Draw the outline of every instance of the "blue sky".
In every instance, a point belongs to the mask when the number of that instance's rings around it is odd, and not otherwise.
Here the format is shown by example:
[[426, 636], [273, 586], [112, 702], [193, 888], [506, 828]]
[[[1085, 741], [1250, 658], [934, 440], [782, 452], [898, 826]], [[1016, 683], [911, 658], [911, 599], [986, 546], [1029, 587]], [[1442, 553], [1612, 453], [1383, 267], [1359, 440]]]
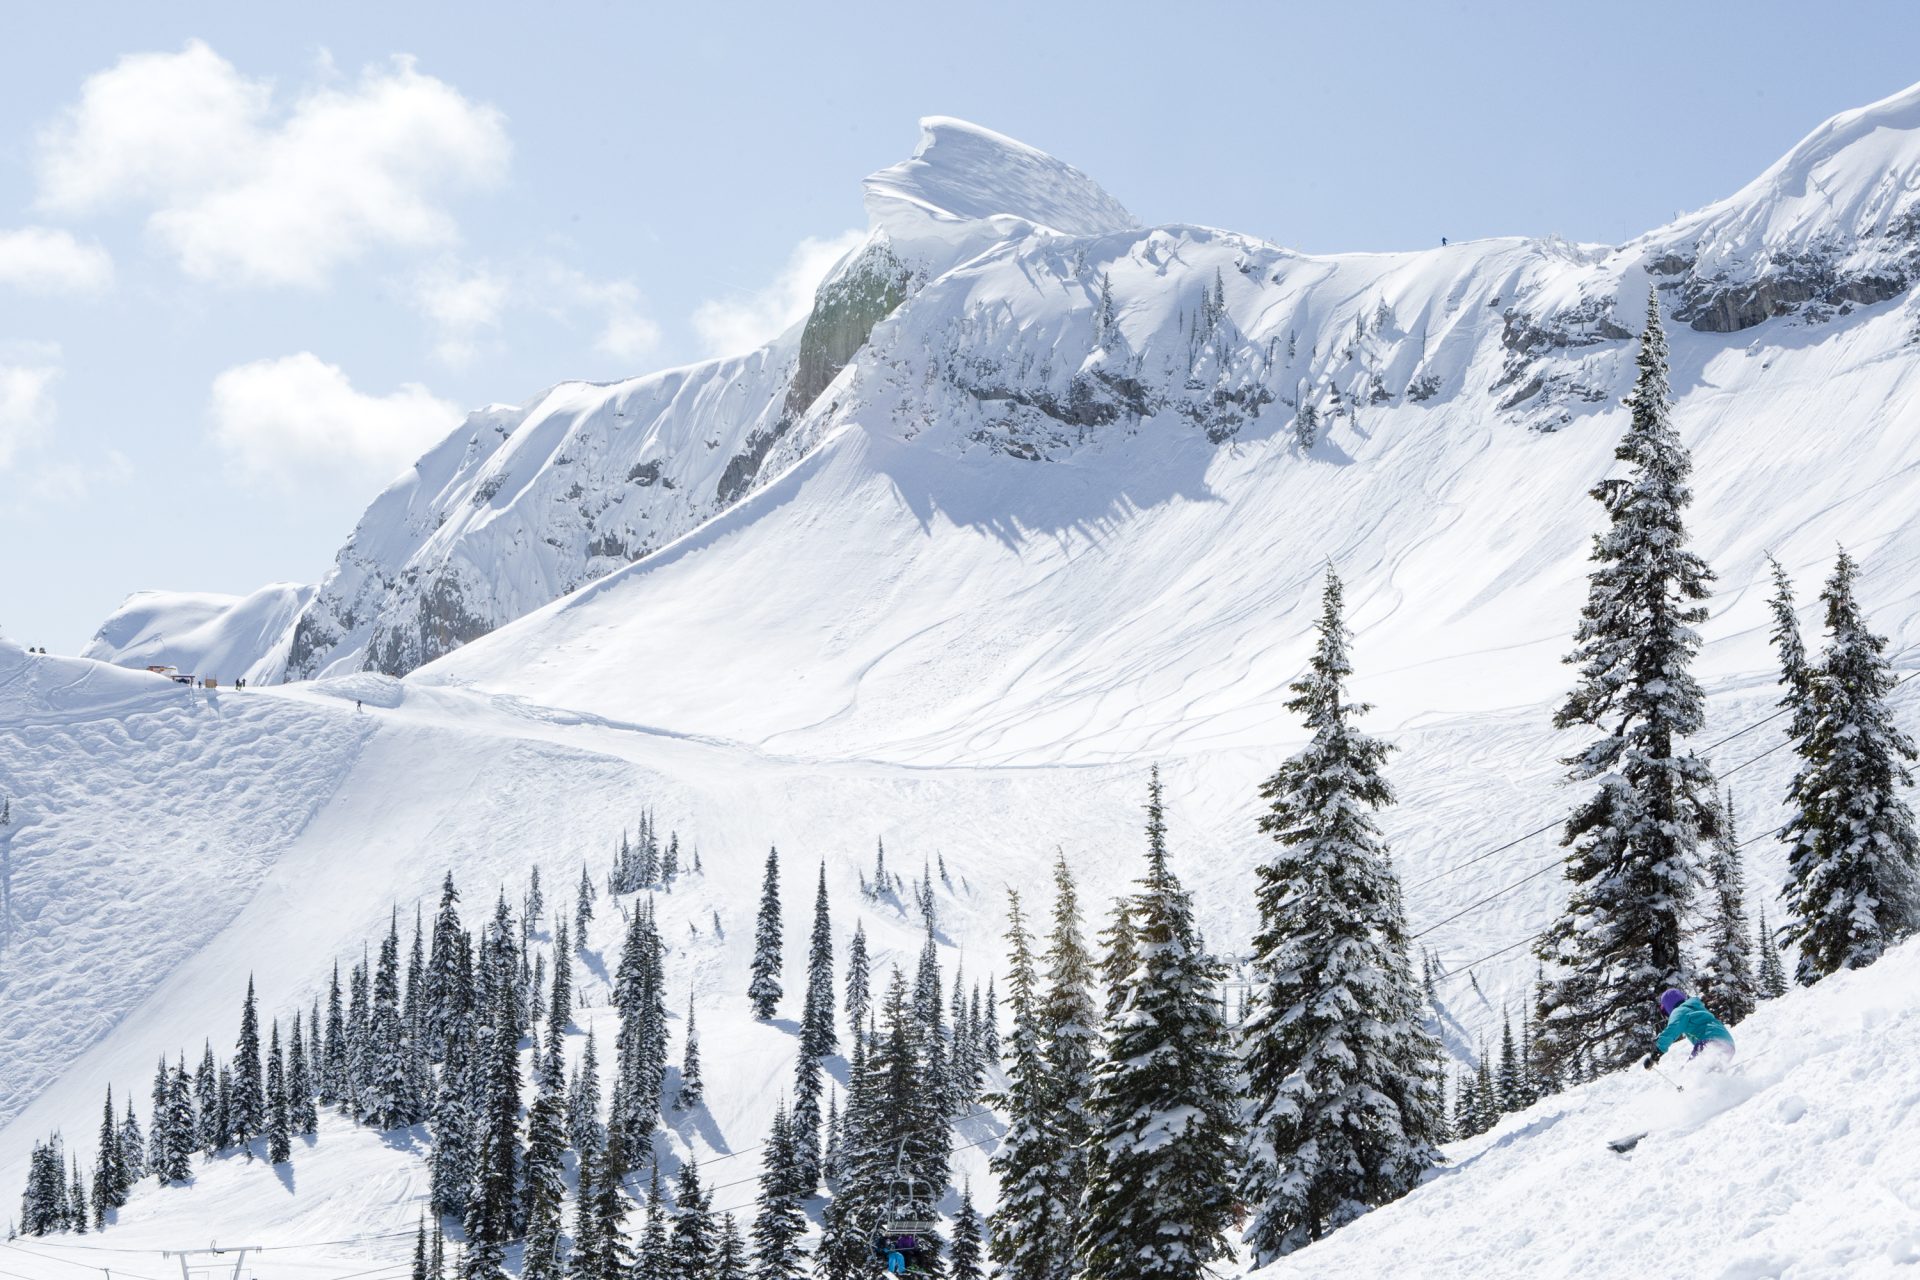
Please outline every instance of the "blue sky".
[[0, 555], [0, 628], [17, 641], [73, 651], [131, 589], [245, 591], [270, 580], [316, 581], [374, 493], [467, 406], [525, 400], [555, 380], [631, 375], [751, 343], [781, 326], [861, 216], [858, 179], [909, 154], [921, 114], [958, 114], [1053, 152], [1094, 176], [1144, 221], [1222, 225], [1308, 251], [1389, 249], [1516, 232], [1618, 242], [1736, 189], [1829, 114], [1891, 94], [1919, 75], [1920, 11], [1909, 5], [1753, 3], [1546, 5], [1536, 3], [770, 5], [73, 5], [13, 7], [0, 55]]

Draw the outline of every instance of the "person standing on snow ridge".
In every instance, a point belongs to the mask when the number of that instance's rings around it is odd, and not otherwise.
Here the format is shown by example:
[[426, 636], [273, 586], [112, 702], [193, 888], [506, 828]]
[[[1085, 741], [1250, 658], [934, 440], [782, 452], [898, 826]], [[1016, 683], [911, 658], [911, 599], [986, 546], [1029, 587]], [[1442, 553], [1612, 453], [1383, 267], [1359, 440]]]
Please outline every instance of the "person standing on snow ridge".
[[1657, 1038], [1656, 1047], [1643, 1061], [1643, 1067], [1651, 1069], [1670, 1046], [1683, 1036], [1694, 1044], [1689, 1060], [1701, 1059], [1709, 1069], [1721, 1069], [1731, 1062], [1736, 1047], [1728, 1029], [1704, 1005], [1698, 997], [1690, 997], [1678, 988], [1670, 988], [1660, 995], [1659, 1005], [1668, 1018], [1666, 1027]]

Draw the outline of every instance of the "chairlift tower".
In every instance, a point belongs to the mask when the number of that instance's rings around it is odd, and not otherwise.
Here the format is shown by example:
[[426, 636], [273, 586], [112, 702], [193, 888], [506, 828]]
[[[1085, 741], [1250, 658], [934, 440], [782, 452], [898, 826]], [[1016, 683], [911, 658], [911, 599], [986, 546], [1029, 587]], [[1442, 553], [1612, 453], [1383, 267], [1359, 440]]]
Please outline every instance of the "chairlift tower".
[[211, 1242], [206, 1249], [163, 1251], [163, 1257], [178, 1258], [181, 1268], [182, 1280], [252, 1280], [253, 1273], [244, 1268], [245, 1257], [250, 1253], [259, 1251], [260, 1246], [222, 1246]]

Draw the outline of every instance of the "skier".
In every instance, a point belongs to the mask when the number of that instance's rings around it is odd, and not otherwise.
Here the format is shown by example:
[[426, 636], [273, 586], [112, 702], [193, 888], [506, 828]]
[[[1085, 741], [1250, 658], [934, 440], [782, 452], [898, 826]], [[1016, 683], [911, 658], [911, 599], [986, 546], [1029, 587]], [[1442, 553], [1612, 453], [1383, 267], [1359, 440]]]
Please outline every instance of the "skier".
[[1698, 997], [1690, 997], [1678, 988], [1671, 988], [1660, 994], [1659, 1005], [1668, 1018], [1666, 1027], [1657, 1038], [1656, 1047], [1643, 1061], [1643, 1067], [1651, 1070], [1670, 1046], [1683, 1036], [1694, 1044], [1689, 1060], [1701, 1060], [1710, 1070], [1721, 1070], [1732, 1061], [1735, 1049], [1734, 1041], [1726, 1027], [1707, 1009]]

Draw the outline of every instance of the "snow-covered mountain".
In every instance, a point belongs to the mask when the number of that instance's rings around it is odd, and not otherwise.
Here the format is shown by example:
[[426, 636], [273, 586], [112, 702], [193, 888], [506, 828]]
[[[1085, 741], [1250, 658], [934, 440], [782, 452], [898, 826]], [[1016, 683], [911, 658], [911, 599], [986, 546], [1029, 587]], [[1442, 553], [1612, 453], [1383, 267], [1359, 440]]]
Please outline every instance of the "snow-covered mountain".
[[82, 655], [129, 666], [161, 665], [221, 680], [274, 678], [285, 668], [285, 650], [297, 617], [313, 596], [312, 586], [276, 582], [245, 596], [163, 591], [138, 591], [104, 622]]
[[[475, 909], [537, 865], [549, 885], [570, 885], [646, 807], [700, 846], [707, 870], [660, 900], [673, 1005], [691, 995], [708, 1045], [709, 1115], [662, 1136], [672, 1154], [724, 1159], [762, 1138], [791, 1073], [792, 1029], [746, 1015], [753, 888], [769, 844], [787, 857], [786, 935], [805, 937], [813, 865], [825, 863], [839, 945], [862, 919], [881, 969], [915, 955], [921, 926], [907, 906], [858, 897], [876, 836], [908, 873], [940, 857], [941, 961], [977, 973], [999, 964], [1007, 887], [1030, 889], [1058, 844], [1096, 911], [1136, 874], [1145, 765], [1164, 764], [1175, 858], [1214, 947], [1238, 955], [1249, 938], [1258, 782], [1300, 736], [1283, 706], [1329, 560], [1347, 579], [1360, 694], [1398, 748], [1389, 769], [1402, 803], [1385, 815], [1419, 946], [1440, 955], [1451, 1049], [1466, 1057], [1528, 983], [1527, 940], [1560, 901], [1551, 836], [1514, 840], [1566, 812], [1559, 760], [1575, 740], [1548, 727], [1600, 511], [1584, 494], [1608, 470], [1649, 287], [1670, 315], [1677, 425], [1696, 457], [1694, 541], [1720, 575], [1702, 658], [1713, 757], [1752, 832], [1774, 820], [1791, 760], [1768, 728], [1717, 744], [1774, 709], [1761, 555], [1771, 549], [1810, 587], [1841, 539], [1864, 560], [1863, 600], [1908, 670], [1920, 664], [1920, 297], [1915, 260], [1920, 87], [1831, 122], [1731, 198], [1617, 249], [1512, 238], [1395, 254], [1308, 256], [1208, 227], [1142, 228], [1081, 173], [985, 129], [932, 119], [914, 159], [868, 179], [869, 239], [830, 274], [807, 321], [762, 351], [608, 386], [563, 384], [524, 407], [483, 409], [378, 499], [292, 625], [248, 632], [242, 605], [128, 607], [90, 653], [131, 666], [161, 661], [317, 678], [211, 696], [101, 662], [0, 651], [0, 792], [13, 798], [13, 825], [0, 830], [0, 1188], [16, 1187], [31, 1140], [96, 1119], [102, 1086], [143, 1100], [156, 1053], [229, 1045], [247, 972], [272, 1012], [307, 1006], [327, 970], [454, 871]], [[207, 1163], [192, 1188], [145, 1190], [103, 1244], [150, 1251], [239, 1231], [300, 1243], [412, 1230], [423, 1173], [406, 1142], [339, 1128], [297, 1157], [289, 1180], [235, 1159]], [[1611, 1118], [1515, 1120], [1351, 1246], [1358, 1274], [1406, 1258], [1419, 1202], [1554, 1177]], [[1821, 1088], [1846, 1089], [1844, 1062], [1818, 1041], [1814, 998], [1768, 1021]], [[283, 1257], [291, 1274], [338, 1276], [391, 1261], [411, 1237]], [[1537, 1250], [1592, 1236], [1566, 1215], [1527, 1220]], [[1831, 1114], [1910, 1138], [1915, 1119], [1842, 1102]], [[1768, 1244], [1807, 1275], [1871, 1274], [1853, 1253], [1832, 1264]], [[1747, 852], [1758, 891], [1780, 881], [1780, 849], [1763, 840]], [[0, 1266], [38, 1280], [73, 1268], [51, 1249]], [[603, 969], [618, 957], [618, 916], [604, 915], [589, 946]], [[604, 1015], [604, 978], [588, 962], [584, 1025]], [[959, 1162], [984, 1197], [987, 1133]], [[1898, 1002], [1910, 956], [1864, 1002]]]
[[[291, 678], [370, 668], [400, 675], [662, 547], [762, 488], [850, 421], [904, 443], [951, 473], [973, 453], [1076, 465], [1094, 456], [1150, 491], [1163, 482], [1155, 451], [1192, 436], [1206, 444], [1194, 466], [1228, 466], [1239, 451], [1312, 433], [1319, 446], [1285, 463], [1315, 475], [1315, 460], [1365, 460], [1441, 421], [1460, 455], [1484, 432], [1504, 443], [1603, 414], [1623, 390], [1624, 357], [1651, 282], [1676, 320], [1712, 337], [1696, 360], [1843, 339], [1863, 311], [1899, 306], [1920, 270], [1920, 88], [1830, 120], [1739, 193], [1618, 248], [1505, 238], [1406, 253], [1305, 256], [1243, 235], [1192, 226], [1143, 227], [1083, 173], [1014, 141], [953, 119], [926, 119], [914, 157], [866, 180], [869, 237], [827, 276], [806, 321], [761, 350], [615, 384], [561, 384], [522, 406], [480, 410], [375, 501], [297, 621], [256, 655]], [[992, 510], [983, 518], [1044, 524], [1051, 514]], [[1910, 316], [1879, 339], [1898, 349], [1914, 336]], [[1404, 490], [1366, 469], [1367, 483], [1381, 495]]]

